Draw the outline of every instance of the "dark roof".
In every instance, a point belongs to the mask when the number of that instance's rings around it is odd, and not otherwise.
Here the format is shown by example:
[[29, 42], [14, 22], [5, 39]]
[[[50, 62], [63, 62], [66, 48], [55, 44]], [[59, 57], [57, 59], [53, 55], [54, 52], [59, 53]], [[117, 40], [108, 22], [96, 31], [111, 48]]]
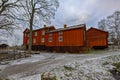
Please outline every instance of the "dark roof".
[[48, 33], [56, 32], [68, 30], [80, 28], [82, 28], [86, 26], [85, 24], [79, 24], [81, 25], [76, 25], [64, 28], [61, 28], [57, 29], [47, 32]]
[[7, 44], [0, 44], [0, 48], [5, 48], [10, 46]]
[[102, 32], [107, 33], [109, 32], [105, 31], [92, 27], [88, 29], [87, 32], [91, 30], [92, 29]]
[[22, 32], [25, 33], [26, 33], [26, 31], [30, 30], [27, 28]]
[[54, 28], [55, 30], [55, 27], [53, 26], [47, 26], [49, 27], [45, 27], [34, 30], [32, 31], [36, 31], [44, 29], [49, 29]]
[[[44, 29], [52, 29], [50, 28], [55, 29], [55, 27], [53, 26], [49, 26], [47, 27], [43, 27], [32, 31], [36, 31]], [[28, 30], [30, 29], [26, 28], [23, 33], [24, 33]]]

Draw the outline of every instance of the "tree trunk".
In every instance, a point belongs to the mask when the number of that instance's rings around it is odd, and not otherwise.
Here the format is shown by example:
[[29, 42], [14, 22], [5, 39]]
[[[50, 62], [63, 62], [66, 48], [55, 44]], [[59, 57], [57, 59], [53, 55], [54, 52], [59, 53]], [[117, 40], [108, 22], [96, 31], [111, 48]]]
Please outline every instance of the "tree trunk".
[[119, 43], [120, 39], [119, 38], [117, 44], [118, 42], [117, 46], [118, 44], [118, 49], [120, 49], [120, 41]]
[[34, 7], [33, 7], [31, 16], [29, 28], [30, 28], [29, 40], [29, 44], [28, 47], [29, 45], [28, 49], [28, 53], [31, 53], [32, 43], [32, 37], [33, 25], [34, 15], [34, 11], [35, 13]]
[[33, 28], [32, 30], [32, 24], [31, 26], [32, 22], [29, 27], [30, 27], [29, 39], [28, 52], [29, 53], [31, 53], [32, 43], [32, 32]]

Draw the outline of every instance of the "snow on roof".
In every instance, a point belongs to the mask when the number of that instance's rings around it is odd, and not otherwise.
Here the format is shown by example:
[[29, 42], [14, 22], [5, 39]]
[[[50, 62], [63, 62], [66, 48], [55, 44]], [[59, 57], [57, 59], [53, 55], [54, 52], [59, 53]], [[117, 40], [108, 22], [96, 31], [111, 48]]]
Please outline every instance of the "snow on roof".
[[[54, 28], [55, 30], [55, 27], [53, 26], [49, 26], [47, 27], [43, 27], [38, 29], [32, 30], [35, 31], [42, 30], [43, 29], [47, 29]], [[30, 29], [26, 28], [23, 33], [29, 32], [29, 30]]]
[[49, 26], [47, 27], [43, 27], [32, 31], [35, 31], [45, 29], [56, 28], [53, 26]]
[[79, 24], [81, 25], [76, 25], [64, 28], [61, 28], [47, 32], [48, 33], [56, 32], [61, 31], [69, 30], [74, 29], [85, 27], [85, 24]]

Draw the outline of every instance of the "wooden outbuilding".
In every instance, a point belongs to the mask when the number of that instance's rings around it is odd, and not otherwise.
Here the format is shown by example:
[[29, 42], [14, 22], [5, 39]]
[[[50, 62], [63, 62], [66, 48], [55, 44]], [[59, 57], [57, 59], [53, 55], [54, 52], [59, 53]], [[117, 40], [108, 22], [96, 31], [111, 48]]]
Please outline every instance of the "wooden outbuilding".
[[88, 47], [90, 48], [99, 49], [104, 49], [108, 47], [108, 32], [98, 29], [91, 27], [92, 28], [88, 29], [86, 34], [87, 42], [86, 42]]

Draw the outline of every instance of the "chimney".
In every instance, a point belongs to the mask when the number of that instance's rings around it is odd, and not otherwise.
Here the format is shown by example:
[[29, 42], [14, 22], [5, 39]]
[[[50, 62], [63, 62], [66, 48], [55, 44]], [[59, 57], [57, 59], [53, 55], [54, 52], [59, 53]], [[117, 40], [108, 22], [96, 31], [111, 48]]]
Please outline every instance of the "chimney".
[[44, 28], [46, 28], [46, 25], [44, 25]]
[[64, 24], [64, 28], [67, 28], [67, 26], [68, 25]]

